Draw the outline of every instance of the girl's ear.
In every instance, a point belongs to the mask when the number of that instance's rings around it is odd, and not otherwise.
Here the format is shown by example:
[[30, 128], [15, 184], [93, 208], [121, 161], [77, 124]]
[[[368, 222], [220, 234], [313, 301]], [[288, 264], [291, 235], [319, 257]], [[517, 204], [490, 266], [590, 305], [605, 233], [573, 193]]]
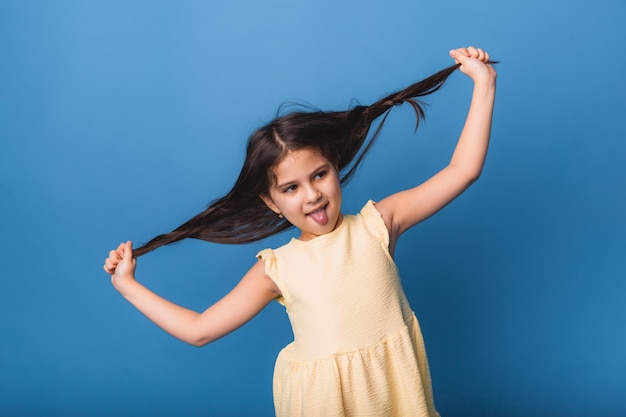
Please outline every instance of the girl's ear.
[[270, 196], [265, 194], [261, 194], [260, 197], [263, 201], [271, 210], [277, 214], [280, 214], [280, 211], [276, 206]]

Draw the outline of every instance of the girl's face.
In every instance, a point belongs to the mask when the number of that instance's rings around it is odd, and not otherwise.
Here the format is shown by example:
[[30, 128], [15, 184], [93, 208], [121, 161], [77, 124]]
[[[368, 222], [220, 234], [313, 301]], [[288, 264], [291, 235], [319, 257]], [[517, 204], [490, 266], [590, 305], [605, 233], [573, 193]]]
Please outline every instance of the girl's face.
[[303, 149], [295, 151], [289, 151], [285, 157], [274, 167], [273, 172], [276, 181], [271, 185], [268, 196], [261, 197], [270, 209], [278, 214], [282, 214], [287, 220], [301, 231], [300, 240], [306, 241], [334, 230], [342, 222], [341, 205], [342, 196], [338, 172], [334, 165], [317, 150], [309, 149]]

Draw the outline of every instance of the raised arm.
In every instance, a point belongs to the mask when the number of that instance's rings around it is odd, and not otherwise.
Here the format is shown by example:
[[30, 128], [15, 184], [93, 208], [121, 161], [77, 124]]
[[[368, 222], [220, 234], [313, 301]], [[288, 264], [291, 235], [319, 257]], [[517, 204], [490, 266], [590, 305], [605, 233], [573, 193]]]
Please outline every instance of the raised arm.
[[465, 123], [449, 164], [431, 178], [416, 187], [392, 195], [377, 203], [377, 207], [384, 219], [390, 232], [390, 247], [392, 251], [398, 238], [404, 231], [434, 214], [454, 199], [478, 179], [482, 170], [488, 147], [496, 85], [496, 72], [488, 62], [490, 56], [481, 49], [470, 47], [450, 51], [450, 56], [461, 64], [460, 70], [474, 81], [471, 103]]
[[182, 307], [159, 296], [135, 280], [134, 274], [136, 262], [132, 255], [132, 244], [128, 241], [109, 253], [109, 257], [105, 261], [104, 270], [111, 275], [113, 285], [125, 298], [154, 323], [173, 336], [194, 346], [202, 346], [222, 337], [249, 321], [272, 300], [281, 294], [271, 279], [265, 274], [263, 261], [258, 261], [245, 275], [235, 288], [219, 301], [201, 313]]

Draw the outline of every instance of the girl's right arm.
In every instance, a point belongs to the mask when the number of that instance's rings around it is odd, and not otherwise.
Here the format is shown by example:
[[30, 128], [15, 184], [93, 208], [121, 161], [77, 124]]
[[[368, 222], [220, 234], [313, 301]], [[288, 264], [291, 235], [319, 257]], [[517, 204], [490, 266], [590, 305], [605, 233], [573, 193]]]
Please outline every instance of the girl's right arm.
[[194, 346], [202, 346], [220, 338], [246, 323], [274, 299], [281, 295], [274, 282], [264, 273], [264, 261], [258, 261], [244, 276], [235, 288], [219, 301], [201, 313], [182, 307], [159, 296], [135, 280], [134, 274], [137, 260], [132, 256], [132, 242], [125, 242], [110, 253], [104, 264], [105, 271], [111, 275], [112, 284], [125, 298], [154, 323], [173, 336]]

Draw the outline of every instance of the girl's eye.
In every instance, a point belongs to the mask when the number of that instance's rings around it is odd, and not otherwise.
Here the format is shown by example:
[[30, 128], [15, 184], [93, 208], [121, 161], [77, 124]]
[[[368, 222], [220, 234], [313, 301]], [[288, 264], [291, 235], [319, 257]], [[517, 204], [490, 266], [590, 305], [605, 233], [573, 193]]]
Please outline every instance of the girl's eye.
[[283, 191], [284, 192], [286, 193], [293, 192], [297, 189], [297, 185], [294, 184], [284, 188]]
[[316, 179], [320, 179], [326, 176], [326, 171], [321, 171], [314, 175], [315, 180]]

